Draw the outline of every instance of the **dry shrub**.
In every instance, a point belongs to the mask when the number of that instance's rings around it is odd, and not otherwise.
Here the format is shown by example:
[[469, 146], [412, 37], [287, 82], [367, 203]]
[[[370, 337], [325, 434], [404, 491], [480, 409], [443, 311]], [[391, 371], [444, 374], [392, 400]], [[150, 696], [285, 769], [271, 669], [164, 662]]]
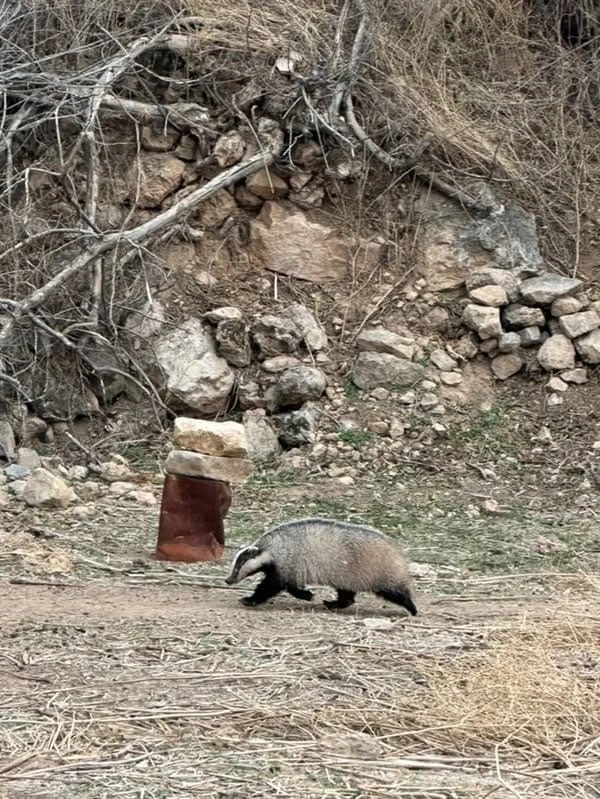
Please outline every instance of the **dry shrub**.
[[530, 624], [513, 632], [492, 635], [488, 649], [458, 654], [452, 665], [446, 661], [428, 673], [428, 690], [424, 706], [416, 708], [415, 719], [423, 728], [427, 738], [443, 750], [451, 749], [465, 754], [490, 751], [490, 747], [522, 753], [527, 758], [551, 759], [559, 767], [574, 765], [578, 758], [589, 757], [600, 747], [600, 687], [598, 683], [600, 660], [598, 625], [585, 623], [575, 628], [566, 623]]

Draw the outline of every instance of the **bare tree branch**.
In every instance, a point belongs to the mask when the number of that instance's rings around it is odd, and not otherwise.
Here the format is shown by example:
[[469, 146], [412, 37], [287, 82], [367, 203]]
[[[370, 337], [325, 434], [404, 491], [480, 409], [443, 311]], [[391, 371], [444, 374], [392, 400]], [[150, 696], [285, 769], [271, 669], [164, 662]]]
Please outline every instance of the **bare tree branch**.
[[12, 318], [0, 333], [0, 352], [7, 346], [15, 326], [22, 318], [42, 304], [73, 276], [86, 267], [100, 256], [121, 245], [130, 246], [137, 244], [158, 233], [166, 227], [186, 215], [202, 202], [212, 196], [221, 189], [231, 185], [266, 166], [272, 164], [279, 153], [271, 151], [263, 153], [258, 153], [247, 160], [235, 165], [185, 197], [166, 210], [144, 223], [128, 231], [106, 234], [94, 245], [65, 266], [49, 281], [15, 306]]

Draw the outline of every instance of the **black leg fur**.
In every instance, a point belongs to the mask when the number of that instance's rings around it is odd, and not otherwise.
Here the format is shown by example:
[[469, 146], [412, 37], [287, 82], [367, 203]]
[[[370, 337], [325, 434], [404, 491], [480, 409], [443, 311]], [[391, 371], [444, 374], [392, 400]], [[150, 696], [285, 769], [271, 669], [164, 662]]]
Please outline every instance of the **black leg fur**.
[[388, 601], [401, 606], [408, 610], [411, 615], [417, 615], [417, 609], [408, 590], [400, 590], [396, 591], [383, 591], [377, 592], [377, 596], [378, 596]]
[[292, 596], [298, 599], [306, 601], [311, 601], [313, 598], [313, 593], [312, 591], [294, 586], [287, 585], [285, 590]]
[[244, 597], [240, 600], [243, 605], [250, 607], [264, 603], [269, 599], [275, 596], [283, 590], [283, 585], [276, 572], [270, 571], [265, 573], [263, 580], [257, 586], [253, 594], [249, 596]]
[[356, 594], [355, 592], [339, 589], [337, 589], [337, 600], [325, 600], [324, 604], [329, 610], [342, 609], [349, 607], [354, 603]]

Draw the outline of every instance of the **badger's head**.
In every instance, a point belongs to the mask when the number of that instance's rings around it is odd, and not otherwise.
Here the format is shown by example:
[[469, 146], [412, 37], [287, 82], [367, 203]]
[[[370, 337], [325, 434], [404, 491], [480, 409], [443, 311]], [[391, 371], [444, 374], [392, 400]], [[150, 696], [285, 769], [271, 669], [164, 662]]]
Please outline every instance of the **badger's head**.
[[239, 582], [252, 575], [265, 569], [272, 561], [270, 554], [253, 545], [243, 547], [237, 551], [232, 560], [229, 573], [225, 580], [226, 583], [230, 585]]

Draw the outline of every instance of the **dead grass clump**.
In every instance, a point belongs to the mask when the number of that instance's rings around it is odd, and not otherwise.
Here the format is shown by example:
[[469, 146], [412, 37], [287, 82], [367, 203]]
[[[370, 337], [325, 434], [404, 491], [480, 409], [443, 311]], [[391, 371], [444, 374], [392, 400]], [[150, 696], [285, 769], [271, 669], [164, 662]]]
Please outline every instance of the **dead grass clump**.
[[446, 661], [429, 673], [426, 706], [417, 710], [416, 718], [426, 729], [427, 738], [439, 747], [470, 755], [495, 749], [498, 757], [510, 751], [513, 756], [519, 753], [531, 765], [544, 761], [556, 768], [572, 768], [600, 753], [600, 687], [597, 680], [600, 657], [597, 625], [575, 628], [568, 625], [541, 625], [492, 636], [490, 648], [458, 654], [452, 665]]

